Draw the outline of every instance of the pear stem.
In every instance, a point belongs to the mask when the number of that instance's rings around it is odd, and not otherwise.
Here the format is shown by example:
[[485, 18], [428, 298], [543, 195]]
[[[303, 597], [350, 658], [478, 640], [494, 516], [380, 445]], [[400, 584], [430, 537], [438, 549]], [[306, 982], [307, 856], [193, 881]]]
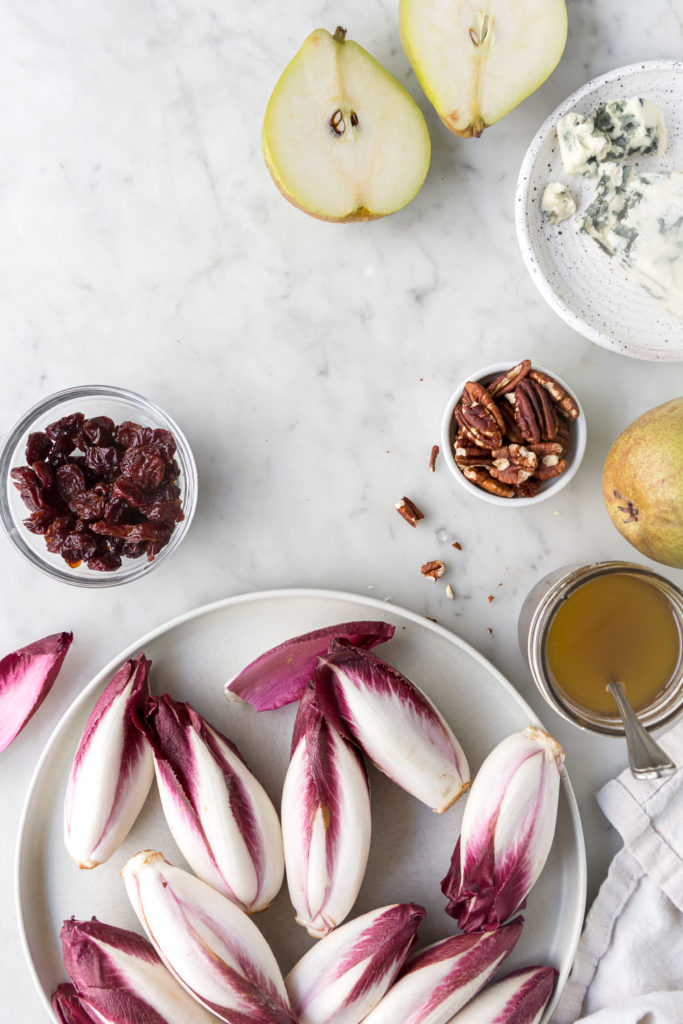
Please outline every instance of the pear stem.
[[345, 42], [346, 34], [347, 30], [339, 25], [335, 31], [333, 37], [334, 41], [341, 44]]

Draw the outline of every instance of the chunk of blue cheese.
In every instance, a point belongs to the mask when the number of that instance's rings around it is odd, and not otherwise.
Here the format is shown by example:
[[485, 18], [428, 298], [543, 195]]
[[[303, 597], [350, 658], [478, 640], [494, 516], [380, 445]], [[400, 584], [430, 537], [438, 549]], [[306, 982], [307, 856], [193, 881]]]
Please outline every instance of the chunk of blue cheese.
[[594, 239], [606, 253], [623, 265], [629, 275], [651, 294], [679, 316], [683, 317], [683, 171], [638, 173], [632, 166], [607, 162], [601, 166], [595, 197], [577, 227]]
[[600, 162], [608, 158], [611, 143], [607, 135], [600, 130], [596, 130], [593, 120], [571, 111], [557, 122], [557, 133], [561, 157], [565, 172], [569, 174], [595, 175]]
[[617, 100], [605, 104], [597, 111], [594, 121], [595, 128], [605, 134], [610, 140], [609, 159], [620, 159], [636, 154], [663, 154], [667, 147], [667, 135], [661, 112], [655, 104], [642, 98], [635, 97], [630, 99]]
[[667, 149], [667, 136], [661, 112], [654, 103], [639, 97], [610, 101], [599, 108], [594, 119], [572, 112], [559, 119], [557, 126], [558, 141], [564, 168], [567, 173], [593, 176], [597, 173], [599, 165], [606, 161], [623, 159], [636, 154], [663, 154]]
[[576, 203], [567, 186], [560, 182], [549, 182], [545, 187], [541, 201], [541, 211], [546, 222], [552, 225], [558, 224], [572, 216], [576, 211]]

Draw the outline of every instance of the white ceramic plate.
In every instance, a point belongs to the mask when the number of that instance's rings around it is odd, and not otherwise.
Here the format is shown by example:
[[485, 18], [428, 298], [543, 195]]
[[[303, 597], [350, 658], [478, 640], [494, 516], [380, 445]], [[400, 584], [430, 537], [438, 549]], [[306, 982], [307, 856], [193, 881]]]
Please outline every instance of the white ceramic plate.
[[[48, 1007], [52, 991], [66, 976], [61, 960], [59, 932], [63, 919], [96, 917], [108, 923], [140, 930], [118, 873], [130, 855], [143, 848], [159, 848], [170, 861], [185, 865], [166, 828], [155, 787], [130, 835], [112, 860], [92, 871], [80, 871], [69, 858], [62, 842], [62, 809], [68, 772], [82, 729], [99, 694], [122, 661], [143, 649], [153, 663], [150, 679], [152, 691], [188, 701], [233, 739], [278, 806], [289, 750], [295, 707], [259, 714], [247, 706], [226, 702], [222, 684], [258, 654], [290, 636], [338, 622], [375, 617], [395, 624], [395, 638], [376, 650], [427, 690], [456, 731], [474, 772], [490, 749], [506, 735], [538, 720], [511, 685], [479, 654], [448, 631], [408, 611], [368, 598], [316, 590], [283, 590], [234, 597], [188, 613], [143, 637], [102, 670], [63, 717], [42, 757], [31, 784], [18, 841], [17, 899], [19, 916], [26, 952], [40, 993]], [[367, 875], [352, 915], [399, 900], [423, 903], [429, 914], [420, 931], [420, 942], [433, 941], [456, 931], [455, 922], [444, 913], [439, 881], [447, 870], [460, 825], [464, 800], [440, 817], [371, 769], [373, 836]], [[586, 873], [582, 831], [574, 794], [566, 774], [561, 788], [557, 831], [549, 859], [525, 909], [526, 926], [509, 962], [510, 967], [549, 962], [560, 970], [558, 989], [564, 984], [576, 949], [585, 909]], [[256, 918], [285, 972], [313, 942], [295, 922], [285, 886], [274, 904]]]
[[[661, 108], [669, 138], [667, 153], [661, 156], [645, 156], [629, 161], [641, 169], [662, 170], [683, 169], [683, 61], [652, 61], [616, 69], [584, 85], [559, 106], [544, 123], [530, 145], [521, 168], [516, 193], [516, 227], [522, 255], [533, 280], [546, 301], [572, 328], [600, 345], [629, 356], [650, 360], [683, 360], [683, 321], [628, 277], [622, 267], [604, 253], [593, 239], [575, 230], [574, 223], [592, 200], [596, 179], [564, 174], [555, 128], [559, 118], [572, 110], [589, 117], [606, 101], [637, 96], [652, 100]], [[577, 215], [559, 225], [547, 225], [540, 211], [542, 193], [548, 181], [563, 181], [577, 201]]]

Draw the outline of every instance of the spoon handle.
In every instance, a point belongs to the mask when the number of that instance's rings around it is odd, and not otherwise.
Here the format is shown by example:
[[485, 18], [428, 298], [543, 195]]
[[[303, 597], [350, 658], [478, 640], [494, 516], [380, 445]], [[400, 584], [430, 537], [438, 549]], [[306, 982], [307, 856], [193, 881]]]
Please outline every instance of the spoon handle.
[[612, 681], [607, 686], [617, 705], [624, 727], [631, 771], [636, 778], [656, 778], [668, 776], [677, 770], [673, 762], [645, 729], [625, 696], [623, 683], [619, 681]]

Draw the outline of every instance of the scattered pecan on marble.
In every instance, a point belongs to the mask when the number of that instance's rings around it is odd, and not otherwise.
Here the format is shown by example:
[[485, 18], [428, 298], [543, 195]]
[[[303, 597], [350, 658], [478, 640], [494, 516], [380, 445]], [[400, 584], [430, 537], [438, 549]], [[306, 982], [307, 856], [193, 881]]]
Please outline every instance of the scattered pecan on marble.
[[442, 577], [445, 571], [445, 563], [440, 560], [433, 560], [423, 564], [420, 570], [423, 576], [433, 582]]
[[469, 481], [488, 492], [506, 497], [531, 497], [538, 493], [542, 482], [560, 475], [566, 468], [566, 456], [571, 446], [571, 423], [578, 415], [578, 406], [562, 386], [544, 371], [535, 370], [527, 358], [489, 381], [467, 381], [454, 412], [456, 427], [453, 452], [456, 463]]
[[418, 521], [424, 518], [424, 515], [411, 499], [404, 496], [394, 505], [396, 509], [405, 521], [406, 520], [412, 527], [416, 527]]

